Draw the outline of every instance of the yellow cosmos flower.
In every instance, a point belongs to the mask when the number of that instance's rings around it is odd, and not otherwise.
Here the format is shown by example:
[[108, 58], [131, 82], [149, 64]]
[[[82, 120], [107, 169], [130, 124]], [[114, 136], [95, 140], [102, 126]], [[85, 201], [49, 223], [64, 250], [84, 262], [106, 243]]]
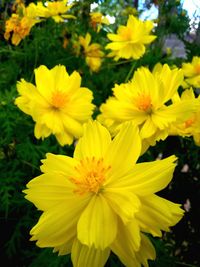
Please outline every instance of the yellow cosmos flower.
[[45, 3], [45, 7], [40, 5], [38, 7], [40, 11], [40, 15], [43, 17], [47, 18], [51, 17], [56, 23], [62, 22], [66, 19], [76, 18], [75, 17], [75, 16], [68, 14], [66, 14], [73, 5], [73, 4], [68, 5], [68, 0], [61, 0], [59, 1], [46, 1]]
[[179, 135], [184, 137], [187, 136], [193, 136], [194, 142], [195, 140], [196, 145], [200, 146], [200, 96], [196, 97], [192, 88], [188, 89], [187, 89], [182, 93], [181, 98], [179, 95], [175, 95], [175, 96], [173, 99], [174, 103], [179, 102], [186, 100], [189, 100], [196, 101], [198, 105], [198, 106], [195, 112], [186, 120], [179, 124], [177, 123], [172, 124], [171, 128], [170, 129], [170, 135]]
[[109, 25], [110, 23], [108, 19], [105, 16], [104, 17], [102, 13], [98, 12], [92, 12], [88, 15], [90, 15], [90, 21], [91, 25], [95, 31], [96, 30], [98, 32], [99, 32], [102, 26], [102, 24], [104, 24]]
[[179, 103], [169, 103], [170, 100], [176, 92], [183, 79], [182, 71], [177, 69], [171, 70], [167, 64], [160, 66], [160, 71], [150, 72], [148, 68], [142, 67], [136, 71], [133, 78], [130, 82], [118, 85], [116, 84], [113, 90], [114, 96], [110, 97], [107, 101], [100, 106], [101, 113], [98, 117], [99, 121], [106, 125], [113, 135], [117, 133], [123, 122], [128, 121], [132, 121], [140, 127], [141, 138], [153, 144], [157, 140], [163, 139], [167, 138], [169, 126], [174, 122], [186, 120], [197, 107], [196, 101], [188, 100], [182, 101]]
[[18, 13], [14, 14], [6, 21], [5, 25], [5, 29], [4, 38], [7, 40], [11, 39], [12, 44], [17, 46], [21, 41], [23, 39], [30, 33], [31, 29], [35, 24], [39, 22], [39, 20], [35, 17], [33, 15], [31, 11], [28, 7], [26, 9], [25, 6], [20, 6], [20, 8], [18, 8]]
[[91, 118], [92, 113], [94, 106], [91, 102], [93, 98], [92, 93], [88, 88], [81, 87], [81, 78], [78, 72], [74, 71], [71, 75], [68, 74], [64, 66], [59, 65], [50, 70], [43, 65], [36, 69], [35, 70], [35, 74], [36, 86], [22, 79], [17, 85], [17, 88], [20, 96], [16, 98], [15, 103], [22, 111], [32, 116], [32, 117], [35, 122], [35, 134], [36, 138], [43, 138], [47, 137], [51, 134], [54, 134], [60, 144], [63, 145], [72, 143], [74, 138], [79, 138], [82, 134], [82, 125]]
[[174, 225], [183, 217], [183, 211], [179, 206], [154, 194], [167, 186], [171, 180], [175, 166], [176, 157], [172, 156], [162, 160], [136, 164], [141, 148], [141, 142], [137, 128], [131, 122], [127, 122], [121, 129], [118, 135], [112, 140], [108, 130], [95, 121], [85, 125], [83, 135], [76, 145], [73, 158], [67, 156], [48, 154], [41, 167], [43, 174], [30, 181], [24, 191], [26, 199], [32, 202], [37, 208], [43, 212], [38, 222], [31, 230], [32, 239], [40, 247], [52, 247], [61, 254], [67, 254], [71, 252], [73, 267], [103, 267], [108, 258], [111, 250], [117, 255], [125, 266], [148, 266], [147, 259], [155, 259], [155, 250], [148, 239], [142, 232], [150, 233], [155, 236], [161, 236], [161, 230], [168, 231], [170, 226]]
[[101, 66], [102, 62], [102, 58], [104, 55], [104, 54], [101, 50], [101, 45], [96, 43], [89, 44], [91, 43], [91, 36], [88, 32], [85, 37], [81, 36], [79, 36], [79, 42], [82, 47], [83, 47], [85, 56], [86, 63], [89, 67], [91, 71], [96, 72], [98, 72]]
[[193, 86], [197, 88], [200, 88], [200, 57], [194, 56], [191, 63], [183, 63], [182, 65], [182, 69], [185, 77], [185, 81], [184, 82], [183, 87], [187, 88], [191, 86]]
[[130, 58], [134, 59], [138, 59], [142, 57], [145, 52], [145, 45], [149, 44], [157, 37], [154, 35], [150, 35], [150, 33], [153, 28], [153, 22], [151, 21], [142, 21], [132, 15], [130, 15], [126, 26], [120, 25], [117, 31], [117, 34], [108, 34], [107, 36], [112, 42], [106, 45], [106, 49], [110, 49], [113, 51], [107, 56], [114, 56], [114, 60], [119, 60], [121, 58], [130, 59]]

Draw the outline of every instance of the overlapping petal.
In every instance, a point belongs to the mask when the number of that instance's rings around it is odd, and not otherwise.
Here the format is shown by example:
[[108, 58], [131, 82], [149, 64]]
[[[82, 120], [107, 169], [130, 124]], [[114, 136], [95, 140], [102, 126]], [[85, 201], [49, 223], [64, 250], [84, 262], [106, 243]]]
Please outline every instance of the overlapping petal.
[[93, 246], [97, 249], [103, 250], [110, 246], [110, 245], [114, 240], [116, 236], [117, 232], [117, 217], [114, 211], [111, 209], [106, 200], [103, 196], [99, 195], [100, 196], [93, 196], [88, 205], [83, 212], [78, 222], [77, 229], [77, 237], [81, 243], [90, 247]]
[[89, 247], [82, 244], [76, 239], [73, 244], [72, 251], [72, 258], [73, 266], [76, 267], [81, 267], [85, 266], [90, 267], [103, 267], [105, 264], [108, 258], [110, 253], [110, 249], [108, 248], [107, 248], [104, 250], [96, 249], [93, 247]]
[[89, 122], [85, 128], [84, 129], [83, 137], [80, 138], [76, 146], [74, 153], [74, 158], [78, 159], [82, 159], [87, 157], [90, 158], [95, 157], [98, 159], [104, 157], [107, 150], [111, 142], [111, 138], [110, 134], [106, 128], [102, 126], [96, 121], [94, 122]]

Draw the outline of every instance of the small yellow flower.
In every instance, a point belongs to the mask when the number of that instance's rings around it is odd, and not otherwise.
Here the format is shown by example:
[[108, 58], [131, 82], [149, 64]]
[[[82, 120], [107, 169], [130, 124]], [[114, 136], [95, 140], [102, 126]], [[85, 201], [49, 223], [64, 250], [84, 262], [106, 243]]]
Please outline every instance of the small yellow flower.
[[89, 67], [91, 71], [96, 72], [98, 72], [101, 66], [102, 62], [102, 58], [104, 55], [104, 54], [101, 50], [101, 45], [96, 43], [89, 44], [91, 43], [91, 36], [88, 32], [85, 37], [81, 36], [79, 38], [79, 42], [80, 44], [83, 48], [85, 56], [86, 63]]
[[45, 9], [44, 7], [42, 8], [40, 7], [41, 12], [41, 16], [47, 18], [51, 17], [56, 23], [62, 22], [66, 19], [76, 18], [75, 17], [75, 16], [68, 14], [66, 14], [73, 5], [73, 4], [68, 5], [68, 0], [61, 0], [59, 1], [46, 1], [45, 4]]
[[176, 104], [176, 102], [180, 102], [185, 100], [189, 100], [196, 101], [198, 105], [198, 106], [195, 112], [192, 113], [190, 117], [186, 118], [188, 119], [186, 120], [181, 123], [173, 123], [170, 129], [170, 135], [179, 135], [184, 137], [187, 136], [193, 136], [194, 142], [195, 140], [196, 145], [200, 146], [200, 96], [196, 97], [192, 88], [189, 89], [187, 89], [182, 93], [181, 98], [178, 94], [174, 96], [173, 100]]
[[169, 127], [172, 123], [186, 119], [196, 110], [197, 106], [196, 101], [186, 100], [179, 103], [169, 103], [170, 99], [174, 96], [183, 80], [182, 71], [177, 69], [171, 70], [166, 63], [164, 66], [160, 65], [152, 74], [148, 68], [142, 67], [136, 71], [133, 78], [130, 82], [119, 85], [116, 84], [113, 90], [114, 96], [110, 97], [106, 102], [101, 105], [100, 109], [101, 113], [98, 117], [99, 121], [106, 125], [113, 135], [117, 133], [123, 122], [128, 121], [132, 121], [139, 126], [142, 139], [153, 144], [156, 140], [165, 139], [168, 134]]
[[182, 69], [185, 77], [185, 81], [184, 82], [183, 87], [187, 88], [191, 86], [193, 86], [197, 88], [200, 88], [200, 57], [194, 56], [191, 63], [183, 63], [182, 65]]
[[112, 51], [108, 56], [114, 57], [115, 60], [119, 60], [121, 58], [130, 59], [130, 58], [134, 59], [138, 59], [142, 57], [145, 52], [145, 45], [150, 43], [157, 37], [154, 35], [150, 35], [150, 33], [153, 28], [153, 22], [151, 21], [143, 21], [137, 18], [132, 15], [130, 15], [126, 26], [124, 26], [120, 25], [117, 31], [117, 34], [108, 34], [107, 36], [112, 42], [106, 45], [106, 49], [111, 49]]
[[4, 38], [7, 40], [11, 39], [12, 44], [17, 46], [21, 41], [23, 39], [30, 33], [31, 29], [35, 24], [39, 22], [39, 20], [35, 17], [33, 15], [31, 11], [28, 7], [26, 9], [25, 6], [20, 6], [18, 9], [18, 13], [14, 14], [12, 14], [10, 18], [6, 21], [5, 25], [5, 29]]
[[104, 24], [109, 25], [110, 23], [108, 19], [99, 12], [91, 12], [90, 15], [90, 21], [91, 25], [95, 31], [96, 30], [98, 32], [99, 32], [102, 26], [102, 24]]
[[141, 148], [141, 142], [137, 128], [131, 122], [125, 123], [117, 136], [112, 140], [108, 131], [96, 121], [85, 124], [83, 136], [79, 140], [75, 149], [73, 158], [67, 156], [48, 154], [41, 167], [43, 174], [30, 181], [24, 191], [27, 199], [43, 212], [38, 222], [31, 230], [32, 239], [40, 247], [52, 247], [61, 255], [71, 253], [73, 267], [104, 267], [111, 250], [116, 254], [125, 266], [148, 266], [147, 259], [155, 259], [155, 251], [150, 241], [142, 232], [149, 233], [155, 236], [162, 236], [162, 230], [167, 231], [183, 217], [183, 211], [179, 205], [159, 197], [155, 193], [167, 186], [172, 178], [175, 165], [176, 157], [172, 156], [162, 160], [136, 164]]
[[17, 85], [17, 88], [20, 96], [16, 98], [15, 103], [22, 111], [31, 116], [35, 122], [35, 134], [36, 138], [43, 138], [47, 137], [51, 134], [54, 134], [60, 144], [63, 145], [72, 143], [74, 138], [79, 138], [82, 134], [83, 129], [82, 128], [83, 123], [87, 122], [91, 117], [94, 106], [91, 102], [93, 98], [92, 93], [88, 88], [80, 87], [81, 83], [81, 78], [78, 72], [74, 71], [70, 76], [66, 71], [64, 66], [59, 65], [50, 70], [43, 65], [36, 69], [35, 70], [35, 74], [36, 86], [22, 79]]

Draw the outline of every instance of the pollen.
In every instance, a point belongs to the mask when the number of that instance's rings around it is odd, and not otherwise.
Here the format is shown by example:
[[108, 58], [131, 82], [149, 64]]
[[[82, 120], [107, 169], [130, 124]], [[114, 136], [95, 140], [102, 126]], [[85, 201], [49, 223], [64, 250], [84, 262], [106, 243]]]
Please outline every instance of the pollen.
[[152, 106], [151, 99], [149, 95], [140, 95], [137, 100], [137, 106], [139, 109], [148, 113], [151, 113]]
[[64, 107], [65, 106], [68, 99], [67, 95], [62, 92], [58, 91], [57, 91], [53, 93], [52, 96], [51, 103], [54, 108], [59, 109]]
[[94, 157], [90, 158], [87, 157], [86, 159], [80, 161], [80, 163], [75, 167], [76, 173], [77, 171], [77, 176], [69, 179], [78, 187], [73, 191], [78, 194], [82, 195], [89, 192], [96, 194], [99, 194], [103, 189], [103, 184], [106, 178], [107, 173], [111, 167], [110, 166], [106, 166], [102, 158], [98, 159]]

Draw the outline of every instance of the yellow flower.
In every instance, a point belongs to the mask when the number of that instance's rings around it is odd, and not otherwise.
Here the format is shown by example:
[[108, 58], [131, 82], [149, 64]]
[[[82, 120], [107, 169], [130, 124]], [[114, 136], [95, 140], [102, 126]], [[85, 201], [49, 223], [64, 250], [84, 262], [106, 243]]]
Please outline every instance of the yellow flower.
[[188, 89], [187, 89], [182, 93], [181, 98], [177, 93], [173, 99], [174, 103], [179, 102], [186, 100], [190, 100], [195, 101], [197, 102], [198, 106], [195, 112], [193, 112], [189, 118], [181, 123], [173, 123], [170, 129], [170, 135], [179, 135], [184, 137], [187, 136], [193, 136], [194, 142], [195, 140], [196, 145], [200, 146], [200, 97], [199, 95], [196, 99], [194, 92], [192, 88]]
[[75, 16], [67, 14], [66, 14], [73, 5], [73, 4], [68, 5], [68, 0], [62, 0], [58, 1], [46, 1], [45, 4], [45, 8], [44, 6], [40, 4], [38, 7], [38, 8], [40, 12], [40, 16], [47, 18], [51, 17], [56, 23], [62, 22], [66, 19], [76, 18], [75, 17]]
[[106, 128], [96, 121], [85, 124], [83, 135], [76, 145], [73, 158], [67, 156], [48, 154], [41, 167], [43, 174], [30, 181], [24, 191], [27, 199], [43, 212], [38, 222], [31, 230], [32, 239], [40, 247], [52, 247], [60, 254], [67, 254], [71, 252], [73, 267], [102, 267], [108, 258], [111, 250], [115, 253], [126, 266], [139, 266], [143, 264], [148, 267], [147, 259], [155, 259], [155, 250], [148, 239], [142, 232], [150, 233], [155, 236], [161, 236], [161, 230], [168, 231], [170, 226], [174, 225], [183, 217], [183, 211], [180, 206], [155, 195], [155, 193], [167, 186], [172, 178], [175, 165], [176, 157], [172, 156], [162, 160], [136, 164], [141, 148], [141, 142], [137, 128], [130, 122], [124, 124], [119, 133], [113, 140]]
[[66, 71], [65, 66], [59, 65], [50, 70], [43, 65], [36, 69], [35, 70], [35, 74], [36, 86], [22, 79], [17, 85], [17, 88], [20, 96], [16, 98], [15, 103], [22, 111], [32, 116], [32, 117], [35, 122], [35, 134], [36, 138], [43, 138], [47, 137], [51, 134], [54, 134], [60, 144], [63, 145], [72, 143], [74, 138], [79, 138], [82, 134], [82, 125], [91, 118], [92, 113], [94, 106], [91, 102], [93, 98], [92, 93], [88, 88], [80, 87], [81, 83], [81, 77], [78, 72], [74, 71], [70, 76]]
[[130, 59], [130, 58], [137, 59], [141, 58], [145, 52], [145, 45], [150, 43], [157, 37], [154, 35], [150, 35], [150, 33], [153, 27], [153, 25], [152, 21], [142, 21], [132, 15], [130, 15], [126, 26], [120, 25], [117, 31], [117, 34], [108, 34], [107, 36], [112, 42], [106, 45], [106, 49], [110, 49], [113, 51], [107, 56], [114, 56], [114, 59], [117, 60], [121, 58]]
[[151, 73], [148, 68], [144, 67], [139, 68], [135, 73], [133, 78], [130, 82], [118, 85], [116, 84], [113, 90], [114, 96], [110, 97], [106, 102], [101, 105], [100, 109], [101, 113], [97, 118], [105, 125], [106, 125], [113, 135], [117, 133], [123, 122], [128, 121], [132, 121], [140, 127], [140, 131], [141, 137], [152, 144], [161, 139], [164, 140], [167, 136], [169, 127], [172, 123], [186, 119], [196, 110], [197, 106], [196, 101], [186, 100], [179, 103], [169, 103], [170, 100], [177, 91], [179, 86], [182, 82], [183, 78], [182, 71], [177, 69], [171, 70], [167, 64], [159, 67], [160, 71], [155, 71]]
[[90, 21], [91, 25], [95, 31], [96, 30], [98, 32], [99, 32], [102, 26], [102, 24], [110, 25], [108, 24], [110, 24], [108, 19], [99, 12], [91, 12], [90, 15]]
[[104, 55], [105, 54], [101, 51], [101, 47], [100, 44], [94, 43], [90, 44], [91, 42], [91, 36], [88, 32], [85, 37], [85, 38], [82, 36], [79, 37], [79, 42], [82, 47], [83, 47], [85, 56], [86, 63], [89, 67], [91, 71], [96, 72], [98, 72], [101, 66], [102, 62], [102, 58]]
[[20, 6], [20, 8], [18, 8], [18, 13], [14, 14], [6, 21], [5, 25], [5, 29], [4, 38], [7, 40], [11, 39], [12, 44], [17, 46], [20, 42], [23, 39], [28, 35], [29, 35], [31, 29], [35, 24], [39, 22], [39, 20], [35, 17], [33, 15], [28, 7], [26, 9], [25, 6]]
[[183, 63], [182, 65], [182, 69], [185, 77], [185, 81], [184, 82], [183, 87], [187, 88], [191, 86], [193, 86], [197, 88], [200, 88], [200, 57], [194, 56], [191, 63]]

